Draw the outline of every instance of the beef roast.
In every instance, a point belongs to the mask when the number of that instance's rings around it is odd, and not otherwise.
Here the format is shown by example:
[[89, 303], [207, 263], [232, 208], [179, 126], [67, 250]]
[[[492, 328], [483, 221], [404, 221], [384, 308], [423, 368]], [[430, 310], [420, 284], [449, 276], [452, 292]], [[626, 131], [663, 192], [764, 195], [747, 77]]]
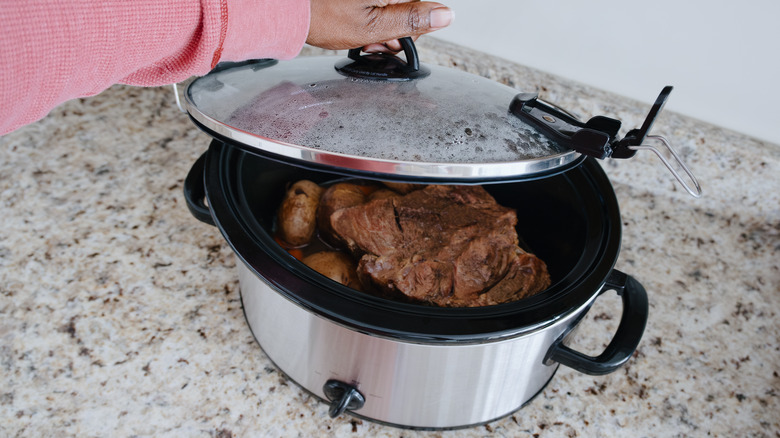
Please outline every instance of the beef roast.
[[402, 294], [412, 300], [443, 306], [480, 306], [504, 303], [529, 296], [547, 288], [551, 282], [545, 263], [535, 256], [522, 250], [518, 245], [518, 238], [515, 228], [517, 217], [514, 210], [499, 205], [489, 193], [479, 186], [431, 185], [402, 196], [375, 200], [334, 212], [330, 218], [332, 229], [359, 260], [358, 273], [362, 280], [388, 293]]

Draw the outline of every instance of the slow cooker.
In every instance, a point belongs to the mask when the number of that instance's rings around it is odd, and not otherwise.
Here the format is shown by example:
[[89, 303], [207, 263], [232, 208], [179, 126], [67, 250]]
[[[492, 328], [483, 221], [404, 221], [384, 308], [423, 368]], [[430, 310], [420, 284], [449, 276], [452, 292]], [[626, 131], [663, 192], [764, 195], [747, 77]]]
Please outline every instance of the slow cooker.
[[[561, 364], [587, 374], [600, 375], [616, 370], [629, 359], [641, 340], [648, 314], [647, 292], [638, 281], [614, 268], [620, 249], [621, 219], [615, 194], [597, 159], [630, 157], [639, 149], [659, 150], [646, 144], [651, 126], [672, 88], [664, 89], [643, 126], [619, 138], [620, 121], [599, 115], [584, 123], [561, 108], [487, 79], [448, 68], [421, 64], [410, 38], [402, 40], [406, 58], [351, 50], [346, 58], [329, 56], [298, 58], [290, 61], [258, 60], [221, 66], [190, 84], [185, 94], [186, 108], [195, 124], [213, 137], [209, 150], [193, 165], [185, 181], [185, 198], [194, 217], [218, 228], [237, 256], [242, 305], [249, 328], [266, 355], [293, 381], [330, 405], [331, 417], [344, 413], [400, 427], [431, 429], [464, 427], [492, 421], [516, 411], [540, 393]], [[380, 180], [435, 184], [481, 184], [500, 204], [518, 211], [517, 229], [524, 245], [547, 263], [553, 285], [537, 295], [510, 303], [474, 308], [444, 308], [395, 301], [355, 291], [310, 270], [274, 240], [276, 210], [289, 184], [304, 178], [323, 185], [346, 180]], [[593, 358], [567, 346], [569, 338], [596, 299], [608, 290], [622, 296], [623, 310], [618, 330], [603, 353]], [[675, 175], [694, 196], [700, 193], [698, 182], [683, 164], [692, 185]]]

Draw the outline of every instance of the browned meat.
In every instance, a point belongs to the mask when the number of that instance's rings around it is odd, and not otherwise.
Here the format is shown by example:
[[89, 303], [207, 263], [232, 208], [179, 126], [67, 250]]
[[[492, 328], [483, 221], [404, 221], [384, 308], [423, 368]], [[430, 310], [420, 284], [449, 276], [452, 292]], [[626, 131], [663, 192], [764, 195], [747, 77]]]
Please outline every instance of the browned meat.
[[336, 211], [330, 217], [331, 227], [351, 252], [360, 258], [358, 272], [362, 280], [390, 293], [400, 293], [413, 300], [444, 306], [479, 306], [503, 303], [532, 295], [548, 287], [550, 279], [544, 262], [519, 248], [515, 227], [517, 220], [515, 211], [499, 205], [482, 187], [431, 185], [403, 196], [376, 200]]

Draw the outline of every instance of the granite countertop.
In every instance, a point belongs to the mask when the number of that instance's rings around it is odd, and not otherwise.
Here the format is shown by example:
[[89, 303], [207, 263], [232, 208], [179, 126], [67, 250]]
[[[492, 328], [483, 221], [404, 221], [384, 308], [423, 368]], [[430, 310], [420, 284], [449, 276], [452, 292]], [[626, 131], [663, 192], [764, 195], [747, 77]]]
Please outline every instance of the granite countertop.
[[[696, 200], [683, 191], [653, 154], [643, 152], [630, 160], [604, 162], [620, 203], [623, 222], [623, 244], [617, 268], [636, 277], [649, 290], [650, 314], [644, 338], [631, 362], [611, 375], [593, 377], [562, 367], [545, 390], [526, 407], [503, 419], [470, 429], [428, 432], [392, 428], [345, 415], [331, 420], [326, 406], [284, 377], [256, 345], [241, 312], [235, 257], [217, 229], [194, 220], [182, 200], [182, 182], [191, 165], [211, 140], [177, 110], [171, 87], [143, 88], [116, 86], [94, 97], [72, 101], [55, 109], [46, 119], [0, 138], [0, 204], [4, 210], [0, 238], [0, 436], [204, 436], [208, 437], [253, 436], [455, 437], [658, 436], [778, 437], [780, 428], [780, 147], [666, 111], [652, 131], [670, 139], [701, 181], [705, 196]], [[600, 113], [622, 119], [626, 128], [640, 125], [654, 96], [640, 103], [426, 37], [419, 42], [421, 60], [475, 72], [524, 91], [534, 91], [585, 118]], [[615, 294], [604, 294], [585, 318], [575, 343], [584, 353], [597, 354], [607, 343], [619, 320], [620, 300]]]

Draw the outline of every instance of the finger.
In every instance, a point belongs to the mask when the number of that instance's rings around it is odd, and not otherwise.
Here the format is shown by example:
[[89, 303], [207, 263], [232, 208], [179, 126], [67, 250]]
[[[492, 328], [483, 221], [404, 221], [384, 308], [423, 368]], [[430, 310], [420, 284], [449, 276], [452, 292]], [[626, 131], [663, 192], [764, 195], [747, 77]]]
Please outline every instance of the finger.
[[445, 27], [450, 24], [453, 18], [452, 10], [441, 4], [432, 2], [404, 2], [389, 5], [384, 7], [371, 9], [370, 21], [373, 35], [380, 41], [390, 41], [407, 36], [417, 36]]
[[369, 0], [370, 7], [384, 7], [390, 5], [402, 3], [411, 3], [418, 2], [421, 0], [372, 0], [374, 1]]
[[362, 48], [362, 51], [368, 53], [388, 53], [392, 54], [394, 52], [388, 48], [385, 44], [376, 43], [370, 44]]
[[[401, 45], [400, 40], [392, 40], [382, 43], [378, 43], [366, 45], [362, 50], [367, 53], [379, 53], [396, 54], [403, 50], [403, 46]], [[418, 39], [417, 35], [410, 38], [414, 41]], [[418, 0], [411, 0], [416, 1]]]
[[399, 40], [392, 40], [384, 43], [384, 44], [390, 51], [394, 52], [398, 52], [402, 50], [403, 50], [403, 48], [400, 43]]
[[396, 54], [402, 50], [403, 48], [398, 40], [393, 40], [383, 43], [376, 43], [367, 45], [362, 48], [362, 51], [369, 53], [377, 53]]

